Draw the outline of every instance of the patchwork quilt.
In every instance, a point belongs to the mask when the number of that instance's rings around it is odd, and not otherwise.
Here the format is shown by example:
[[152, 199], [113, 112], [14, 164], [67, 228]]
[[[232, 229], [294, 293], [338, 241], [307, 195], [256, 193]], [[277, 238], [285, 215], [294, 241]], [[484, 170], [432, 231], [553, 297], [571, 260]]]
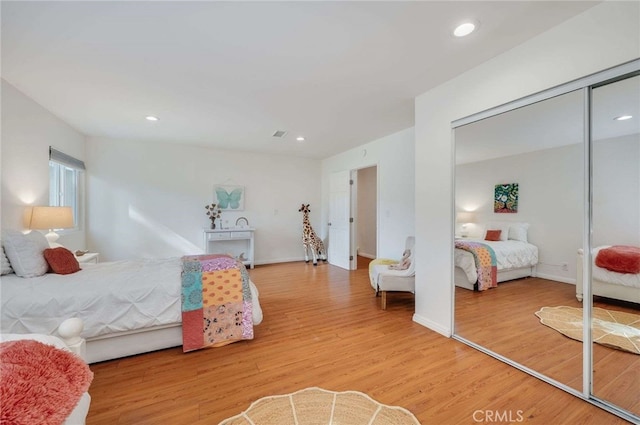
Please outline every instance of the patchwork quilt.
[[477, 283], [479, 292], [480, 291], [486, 290], [497, 286], [497, 263], [495, 253], [492, 248], [485, 244], [478, 242], [455, 240], [455, 247], [469, 252], [473, 255], [477, 271], [478, 279]]
[[182, 317], [183, 353], [206, 347], [217, 347], [241, 340], [253, 339], [252, 301], [249, 283], [249, 276], [243, 263], [229, 256], [212, 255], [186, 256], [182, 258]]

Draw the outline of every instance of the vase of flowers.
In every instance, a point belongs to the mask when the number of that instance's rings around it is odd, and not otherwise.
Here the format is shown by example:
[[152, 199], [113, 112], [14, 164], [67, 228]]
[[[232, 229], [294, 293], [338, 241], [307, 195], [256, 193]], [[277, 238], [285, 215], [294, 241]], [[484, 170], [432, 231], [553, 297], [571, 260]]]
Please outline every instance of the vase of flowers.
[[211, 229], [215, 229], [216, 225], [215, 221], [216, 219], [221, 217], [221, 211], [217, 204], [213, 203], [205, 206], [207, 212], [206, 213], [208, 217], [211, 221]]

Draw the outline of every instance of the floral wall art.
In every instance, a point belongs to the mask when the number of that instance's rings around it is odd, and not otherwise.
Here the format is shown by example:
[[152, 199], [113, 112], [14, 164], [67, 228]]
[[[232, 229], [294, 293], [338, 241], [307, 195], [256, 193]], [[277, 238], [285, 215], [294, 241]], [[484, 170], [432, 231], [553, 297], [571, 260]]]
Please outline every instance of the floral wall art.
[[518, 194], [519, 192], [518, 183], [512, 183], [508, 184], [501, 184], [495, 185], [494, 200], [494, 213], [517, 213], [518, 209]]

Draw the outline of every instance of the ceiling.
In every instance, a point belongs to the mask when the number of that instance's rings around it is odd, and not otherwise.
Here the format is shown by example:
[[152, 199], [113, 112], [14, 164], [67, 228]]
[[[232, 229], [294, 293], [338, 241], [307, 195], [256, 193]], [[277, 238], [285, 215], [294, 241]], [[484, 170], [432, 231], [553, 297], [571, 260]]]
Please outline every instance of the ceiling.
[[[584, 95], [582, 89], [571, 92], [535, 103], [456, 128], [455, 132], [456, 150], [456, 163], [461, 164], [515, 155], [563, 146], [584, 143], [585, 128]], [[592, 140], [597, 141], [608, 140], [620, 137], [640, 134], [640, 76], [635, 76], [594, 88], [592, 94]], [[631, 119], [619, 121], [614, 118], [630, 114]]]
[[[318, 158], [325, 158], [414, 125], [414, 97], [578, 14], [599, 2], [546, 1], [307, 2], [188, 2], [184, 1], [132, 2], [1, 2], [2, 78], [87, 136], [158, 142], [184, 143], [220, 148]], [[467, 18], [479, 21], [479, 30], [464, 39], [450, 35], [454, 26]], [[288, 131], [284, 138], [271, 137], [276, 130]], [[147, 114], [159, 117], [157, 123], [144, 120]], [[305, 136], [305, 142], [296, 141], [297, 136]]]

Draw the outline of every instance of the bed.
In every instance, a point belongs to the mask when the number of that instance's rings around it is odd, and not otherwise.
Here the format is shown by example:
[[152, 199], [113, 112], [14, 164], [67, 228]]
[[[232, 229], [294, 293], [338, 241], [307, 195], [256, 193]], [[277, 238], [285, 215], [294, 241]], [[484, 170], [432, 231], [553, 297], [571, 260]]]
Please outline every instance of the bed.
[[[462, 240], [482, 243], [494, 250], [497, 266], [497, 283], [531, 276], [535, 276], [535, 267], [538, 262], [538, 248], [527, 240], [528, 223], [513, 223], [489, 223], [485, 226], [487, 230], [499, 230], [499, 240], [489, 241], [484, 238], [462, 238], [456, 240]], [[478, 290], [478, 278], [477, 269], [474, 257], [470, 252], [456, 248], [454, 252], [454, 282], [456, 286], [471, 290]]]
[[[619, 300], [627, 301], [640, 304], [640, 273], [620, 273], [599, 267], [595, 264], [595, 260], [600, 250], [611, 247], [608, 245], [596, 247], [592, 251], [592, 295], [599, 296]], [[583, 299], [584, 273], [583, 275], [584, 251], [579, 248], [577, 256], [577, 272], [576, 297], [580, 303]]]
[[[82, 264], [82, 270], [72, 274], [64, 275], [48, 273], [38, 277], [25, 278], [12, 274], [2, 276], [1, 332], [18, 334], [33, 333], [52, 335], [62, 321], [71, 317], [80, 318], [84, 323], [83, 337], [86, 341], [85, 361], [92, 363], [182, 345], [181, 310], [181, 258], [146, 259], [88, 264]], [[253, 324], [258, 324], [263, 320], [256, 286], [250, 281], [253, 306]]]

